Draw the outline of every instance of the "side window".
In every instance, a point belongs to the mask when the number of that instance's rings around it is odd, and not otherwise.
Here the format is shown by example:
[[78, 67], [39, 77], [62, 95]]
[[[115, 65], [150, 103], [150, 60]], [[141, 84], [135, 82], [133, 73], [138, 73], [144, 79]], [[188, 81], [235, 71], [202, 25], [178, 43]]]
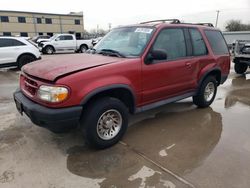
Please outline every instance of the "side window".
[[64, 36], [64, 40], [73, 40], [73, 37], [69, 35], [68, 36]]
[[12, 45], [15, 46], [22, 46], [27, 45], [17, 40], [13, 39], [12, 40]]
[[190, 35], [191, 35], [191, 39], [193, 47], [193, 54], [194, 56], [198, 56], [207, 55], [207, 49], [204, 41], [200, 32], [196, 29], [189, 29]]
[[184, 34], [182, 29], [176, 28], [178, 29], [165, 29], [161, 31], [156, 40], [153, 46], [153, 50], [164, 50], [167, 54], [167, 60], [173, 60], [187, 56], [186, 55], [186, 46], [185, 41]]
[[59, 36], [57, 39], [58, 41], [62, 41], [65, 40], [65, 36]]
[[25, 45], [25, 44], [17, 40], [13, 39], [6, 39], [0, 38], [0, 47], [8, 47], [17, 46], [21, 46]]
[[227, 45], [220, 31], [212, 30], [206, 30], [205, 33], [208, 39], [210, 45], [214, 54], [216, 55], [220, 55], [227, 54], [229, 53]]
[[7, 47], [12, 46], [11, 40], [9, 39], [4, 39], [0, 38], [0, 47]]

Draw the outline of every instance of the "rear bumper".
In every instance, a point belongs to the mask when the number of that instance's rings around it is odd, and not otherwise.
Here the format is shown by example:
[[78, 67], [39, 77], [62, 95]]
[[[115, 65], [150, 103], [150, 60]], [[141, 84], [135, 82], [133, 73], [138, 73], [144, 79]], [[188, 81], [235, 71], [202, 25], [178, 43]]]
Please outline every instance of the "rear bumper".
[[250, 66], [250, 56], [249, 58], [241, 57], [234, 57], [233, 62], [234, 63], [238, 64], [239, 63], [248, 64], [246, 65]]
[[18, 111], [22, 114], [24, 113], [23, 112], [30, 118], [33, 123], [39, 126], [47, 128], [51, 130], [55, 130], [69, 128], [73, 128], [77, 126], [79, 122], [81, 116], [82, 110], [82, 106], [78, 106], [65, 108], [57, 109], [48, 108], [38, 104], [32, 101], [22, 94], [22, 92], [18, 90], [14, 94], [14, 98]]

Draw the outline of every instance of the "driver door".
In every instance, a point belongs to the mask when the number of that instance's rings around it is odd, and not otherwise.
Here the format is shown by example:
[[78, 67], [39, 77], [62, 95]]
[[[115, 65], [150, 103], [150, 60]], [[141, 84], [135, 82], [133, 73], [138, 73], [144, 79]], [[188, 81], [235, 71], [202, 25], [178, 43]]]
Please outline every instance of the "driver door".
[[184, 94], [190, 91], [194, 85], [194, 79], [191, 79], [192, 72], [195, 71], [195, 67], [193, 67], [193, 61], [188, 52], [187, 47], [184, 31], [182, 28], [167, 28], [161, 30], [158, 35], [151, 48], [148, 54], [153, 50], [159, 50], [164, 51], [167, 55], [167, 59], [163, 60], [153, 60], [148, 64], [143, 63], [142, 83], [143, 94], [142, 92], [143, 100], [143, 104], [151, 103]]

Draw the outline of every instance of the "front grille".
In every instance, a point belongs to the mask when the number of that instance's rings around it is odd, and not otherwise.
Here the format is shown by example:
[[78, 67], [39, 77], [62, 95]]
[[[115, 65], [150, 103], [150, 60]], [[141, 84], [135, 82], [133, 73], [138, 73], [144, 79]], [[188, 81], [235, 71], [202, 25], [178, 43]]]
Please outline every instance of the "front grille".
[[35, 95], [38, 89], [38, 85], [37, 82], [30, 79], [26, 77], [24, 77], [24, 90], [29, 94], [33, 96]]

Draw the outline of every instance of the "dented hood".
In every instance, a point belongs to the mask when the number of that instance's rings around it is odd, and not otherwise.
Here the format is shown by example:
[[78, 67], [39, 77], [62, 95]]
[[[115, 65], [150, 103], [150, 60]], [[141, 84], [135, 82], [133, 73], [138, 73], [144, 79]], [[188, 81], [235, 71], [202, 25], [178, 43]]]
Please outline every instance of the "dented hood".
[[26, 65], [23, 67], [22, 71], [27, 74], [32, 76], [51, 81], [54, 81], [59, 77], [83, 70], [92, 68], [121, 61], [121, 58], [105, 56], [101, 55], [83, 54], [67, 54], [65, 55], [56, 55], [43, 57], [43, 59]]

